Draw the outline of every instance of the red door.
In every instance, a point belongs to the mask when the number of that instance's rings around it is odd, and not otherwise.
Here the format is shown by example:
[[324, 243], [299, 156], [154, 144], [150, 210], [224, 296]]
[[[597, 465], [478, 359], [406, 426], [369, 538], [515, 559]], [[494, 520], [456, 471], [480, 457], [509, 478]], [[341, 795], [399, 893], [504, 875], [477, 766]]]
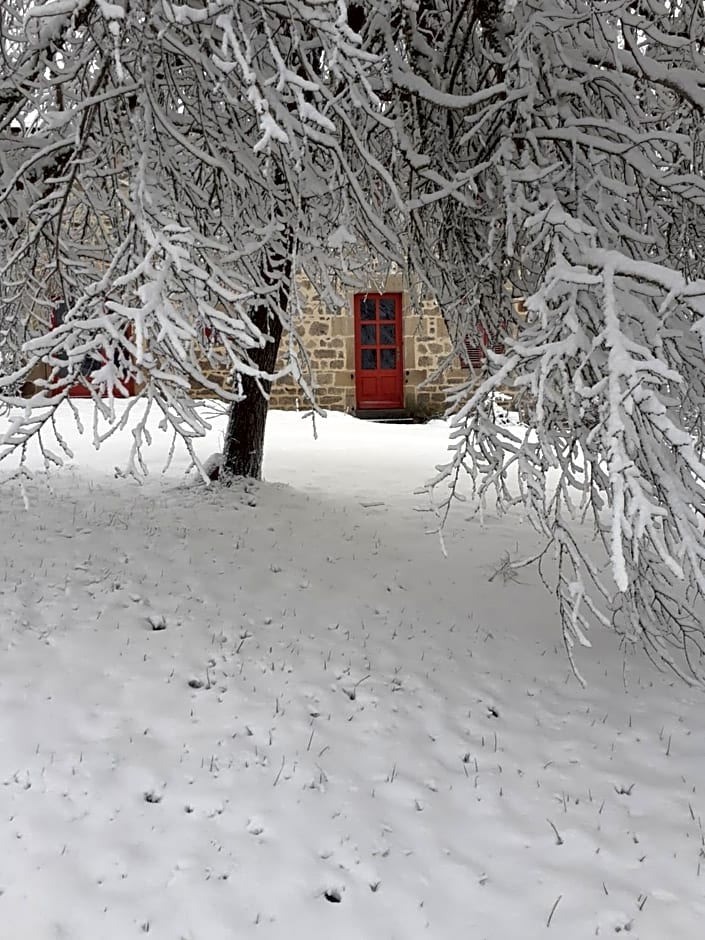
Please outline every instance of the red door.
[[404, 404], [404, 388], [402, 354], [402, 294], [356, 294], [354, 300], [355, 324], [355, 363], [357, 408], [362, 409], [389, 409], [402, 408]]

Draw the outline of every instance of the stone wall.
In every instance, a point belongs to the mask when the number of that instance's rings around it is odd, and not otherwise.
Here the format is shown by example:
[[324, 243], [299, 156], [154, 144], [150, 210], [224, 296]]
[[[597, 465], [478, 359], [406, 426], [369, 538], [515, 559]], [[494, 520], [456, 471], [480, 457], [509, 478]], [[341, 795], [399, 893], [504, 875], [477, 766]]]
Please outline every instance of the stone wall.
[[[349, 309], [330, 311], [321, 303], [310, 284], [304, 282], [298, 285], [302, 313], [293, 320], [302, 349], [294, 351], [304, 372], [304, 378], [315, 390], [317, 403], [325, 409], [347, 411], [355, 408], [354, 341], [354, 326], [351, 295]], [[294, 380], [287, 378], [274, 383], [271, 394], [271, 407], [287, 410], [310, 407], [306, 398]], [[280, 349], [278, 368], [283, 368], [290, 358], [290, 345], [294, 340], [285, 334]]]
[[447, 390], [468, 380], [468, 373], [454, 353], [444, 320], [437, 306], [431, 301], [423, 302], [420, 314], [413, 311], [406, 295], [404, 295], [403, 315], [404, 331], [405, 406], [410, 413], [425, 416], [441, 414], [445, 409]]

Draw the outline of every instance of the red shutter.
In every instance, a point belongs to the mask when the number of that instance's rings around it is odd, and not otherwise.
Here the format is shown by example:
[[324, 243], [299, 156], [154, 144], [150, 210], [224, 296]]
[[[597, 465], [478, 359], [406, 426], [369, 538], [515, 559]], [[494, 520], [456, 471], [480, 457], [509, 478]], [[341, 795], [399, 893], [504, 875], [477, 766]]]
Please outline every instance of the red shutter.
[[[466, 365], [470, 366], [476, 371], [480, 370], [484, 365], [486, 358], [486, 349], [491, 349], [494, 353], [501, 354], [505, 353], [505, 347], [503, 343], [494, 343], [490, 344], [488, 336], [484, 328], [480, 327], [480, 345], [477, 345], [477, 339], [470, 336], [469, 334], [465, 336], [463, 341], [464, 351], [464, 360]], [[501, 323], [499, 329], [506, 330], [506, 323]]]

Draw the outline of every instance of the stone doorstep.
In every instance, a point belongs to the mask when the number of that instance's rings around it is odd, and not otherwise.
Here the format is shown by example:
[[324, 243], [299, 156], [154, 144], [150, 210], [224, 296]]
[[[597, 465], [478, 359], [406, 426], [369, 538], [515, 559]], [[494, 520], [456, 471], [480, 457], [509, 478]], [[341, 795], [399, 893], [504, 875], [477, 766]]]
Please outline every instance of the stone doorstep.
[[354, 409], [352, 413], [356, 417], [362, 420], [368, 420], [380, 423], [410, 424], [415, 422], [406, 409]]

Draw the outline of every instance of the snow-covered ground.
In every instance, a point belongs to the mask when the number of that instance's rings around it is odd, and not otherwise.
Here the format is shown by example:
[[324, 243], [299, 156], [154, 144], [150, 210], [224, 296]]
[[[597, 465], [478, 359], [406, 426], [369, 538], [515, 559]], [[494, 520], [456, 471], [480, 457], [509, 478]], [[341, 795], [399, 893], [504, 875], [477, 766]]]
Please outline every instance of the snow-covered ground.
[[[319, 423], [319, 441], [296, 414], [271, 415], [264, 483], [226, 491], [185, 482], [183, 455], [160, 476], [168, 444], [159, 433], [150, 458], [155, 473], [144, 487], [114, 476], [130, 438], [111, 439], [99, 453], [65, 421], [61, 428], [76, 450], [76, 464], [26, 484], [27, 509], [15, 481], [0, 491], [0, 939], [5, 940], [124, 940], [145, 935], [166, 940], [231, 940], [250, 937], [319, 940], [530, 940], [548, 935], [571, 940], [624, 933], [642, 940], [689, 940], [704, 936], [705, 697], [618, 648], [613, 636], [598, 632], [578, 662], [590, 685], [582, 690], [566, 663], [553, 599], [529, 570], [518, 581], [488, 580], [504, 554], [532, 547], [532, 535], [518, 518], [478, 522], [459, 510], [449, 524], [444, 558], [415, 490], [445, 455], [445, 426], [382, 426], [334, 414]], [[218, 447], [217, 428], [202, 455]]]

